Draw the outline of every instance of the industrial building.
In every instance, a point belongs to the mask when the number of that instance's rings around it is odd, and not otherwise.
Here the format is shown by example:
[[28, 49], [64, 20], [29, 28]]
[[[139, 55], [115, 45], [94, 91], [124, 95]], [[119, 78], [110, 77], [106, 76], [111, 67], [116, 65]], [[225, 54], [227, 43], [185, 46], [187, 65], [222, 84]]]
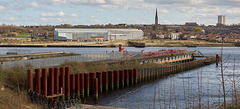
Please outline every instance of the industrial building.
[[142, 30], [134, 29], [88, 29], [70, 28], [55, 28], [54, 33], [54, 39], [57, 40], [67, 40], [84, 41], [106, 41], [106, 40], [110, 41], [117, 40], [124, 40], [139, 39], [143, 39], [143, 36], [144, 34]]

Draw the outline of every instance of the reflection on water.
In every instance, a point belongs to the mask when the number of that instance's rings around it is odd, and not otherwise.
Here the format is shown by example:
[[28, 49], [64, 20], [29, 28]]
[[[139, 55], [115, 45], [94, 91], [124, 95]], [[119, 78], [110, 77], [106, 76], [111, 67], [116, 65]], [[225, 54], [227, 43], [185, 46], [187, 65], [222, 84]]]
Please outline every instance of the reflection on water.
[[[222, 94], [220, 78], [221, 80], [220, 70], [220, 66], [216, 67], [215, 63], [200, 68], [184, 72], [147, 83], [141, 84], [137, 86], [116, 91], [110, 92], [107, 94], [100, 95], [98, 105], [118, 107], [134, 109], [139, 108], [145, 109], [148, 108], [152, 109], [154, 105], [156, 109], [161, 107], [164, 108], [184, 108], [196, 106], [199, 102], [199, 94], [201, 98], [201, 103], [207, 105], [208, 101], [212, 104], [218, 104], [219, 100], [219, 88]], [[224, 64], [224, 74], [226, 86], [226, 97], [229, 103], [232, 96], [232, 75], [234, 62], [233, 59], [236, 58], [236, 67], [235, 74], [236, 80], [240, 80], [240, 71], [239, 56], [240, 52], [239, 48], [235, 47], [224, 47], [224, 54], [223, 59], [228, 59]], [[20, 49], [30, 49], [33, 54], [33, 52], [52, 51], [52, 52], [67, 51], [77, 53], [99, 53], [110, 52], [113, 50], [117, 51], [119, 48], [17, 48]], [[220, 54], [220, 47], [197, 47], [195, 48], [186, 48], [189, 50], [197, 50], [201, 51], [205, 55], [210, 55]], [[138, 52], [142, 49], [146, 51], [153, 51], [161, 49], [169, 49], [180, 48], [178, 47], [152, 47], [140, 48], [126, 47], [125, 49], [131, 52]], [[4, 51], [7, 51], [12, 48], [0, 48], [2, 55]], [[223, 98], [220, 94], [220, 101], [223, 102]], [[238, 82], [236, 85], [239, 86]], [[229, 58], [229, 53], [231, 55]], [[90, 103], [89, 101], [86, 102]]]

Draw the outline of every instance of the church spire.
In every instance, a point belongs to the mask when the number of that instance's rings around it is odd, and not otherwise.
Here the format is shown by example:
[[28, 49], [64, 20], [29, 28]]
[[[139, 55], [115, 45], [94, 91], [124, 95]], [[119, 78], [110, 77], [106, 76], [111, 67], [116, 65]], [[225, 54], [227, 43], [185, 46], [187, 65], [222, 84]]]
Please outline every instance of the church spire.
[[158, 20], [157, 7], [156, 9], [155, 22], [155, 26], [154, 30], [157, 31], [158, 29]]

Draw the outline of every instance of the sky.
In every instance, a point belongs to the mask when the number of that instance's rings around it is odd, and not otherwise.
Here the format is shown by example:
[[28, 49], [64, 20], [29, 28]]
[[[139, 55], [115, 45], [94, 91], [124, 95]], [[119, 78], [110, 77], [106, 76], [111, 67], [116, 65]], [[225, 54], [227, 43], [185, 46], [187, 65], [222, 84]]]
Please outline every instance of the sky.
[[79, 25], [110, 24], [119, 24], [123, 23], [130, 24], [154, 24], [155, 13], [157, 7], [158, 14], [158, 18], [159, 24], [185, 24], [185, 22], [196, 22], [199, 24], [212, 25], [216, 25], [218, 15], [226, 15], [226, 24], [236, 24], [240, 23], [240, 0], [0, 0], [0, 24], [27, 25], [57, 25], [64, 24]]

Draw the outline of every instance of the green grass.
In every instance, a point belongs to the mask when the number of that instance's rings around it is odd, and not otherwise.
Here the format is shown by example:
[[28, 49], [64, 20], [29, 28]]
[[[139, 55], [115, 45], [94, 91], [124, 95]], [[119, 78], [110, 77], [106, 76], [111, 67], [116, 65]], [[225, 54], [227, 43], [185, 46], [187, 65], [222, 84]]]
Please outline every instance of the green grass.
[[18, 34], [17, 37], [23, 37], [29, 35], [31, 35], [31, 33], [20, 33], [22, 34]]

